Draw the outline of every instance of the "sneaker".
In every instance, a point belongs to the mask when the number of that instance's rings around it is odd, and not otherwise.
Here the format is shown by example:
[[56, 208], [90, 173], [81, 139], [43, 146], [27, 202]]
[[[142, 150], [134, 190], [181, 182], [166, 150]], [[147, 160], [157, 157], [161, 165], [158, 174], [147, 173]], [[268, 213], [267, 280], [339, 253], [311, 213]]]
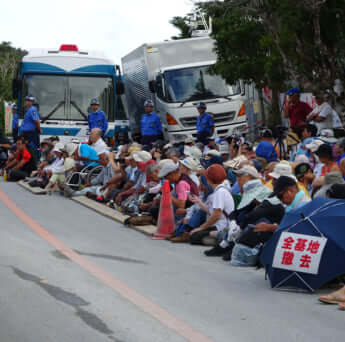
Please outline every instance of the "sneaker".
[[184, 232], [184, 233], [181, 234], [183, 235], [179, 235], [181, 236], [171, 238], [170, 241], [174, 243], [184, 243], [189, 241], [189, 234], [188, 232]]
[[205, 255], [210, 257], [215, 256], [222, 256], [227, 252], [227, 248], [222, 248], [222, 247], [218, 245], [213, 248], [209, 250], [204, 251], [204, 253]]
[[231, 261], [232, 253], [232, 247], [230, 251], [229, 249], [222, 257], [223, 260], [226, 261]]

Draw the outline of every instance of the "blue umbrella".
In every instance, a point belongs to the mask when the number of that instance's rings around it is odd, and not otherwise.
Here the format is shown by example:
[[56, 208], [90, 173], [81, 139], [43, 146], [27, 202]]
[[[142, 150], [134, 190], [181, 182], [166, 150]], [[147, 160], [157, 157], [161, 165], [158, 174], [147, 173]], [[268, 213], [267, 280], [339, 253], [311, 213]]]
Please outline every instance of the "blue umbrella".
[[[294, 210], [286, 214], [277, 230], [266, 244], [263, 249], [261, 257], [261, 261], [265, 268], [271, 284], [272, 288], [286, 287], [303, 289], [312, 292], [336, 277], [345, 273], [345, 201], [322, 198], [317, 198], [299, 209]], [[320, 262], [317, 274], [312, 274], [278, 268], [272, 266], [277, 245], [283, 232], [295, 233], [300, 234], [318, 237], [325, 237], [327, 240]]]

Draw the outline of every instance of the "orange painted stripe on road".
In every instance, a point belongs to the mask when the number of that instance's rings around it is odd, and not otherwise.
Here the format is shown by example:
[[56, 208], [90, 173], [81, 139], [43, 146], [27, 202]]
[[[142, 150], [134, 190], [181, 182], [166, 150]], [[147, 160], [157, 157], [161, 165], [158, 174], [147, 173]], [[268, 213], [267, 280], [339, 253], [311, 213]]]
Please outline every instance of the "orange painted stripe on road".
[[186, 324], [185, 322], [174, 316], [158, 305], [154, 303], [136, 291], [127, 286], [127, 285], [102, 269], [95, 264], [74, 251], [36, 222], [22, 210], [0, 189], [0, 200], [25, 224], [29, 227], [37, 234], [61, 253], [87, 271], [104, 284], [108, 286], [120, 294], [139, 308], [179, 335], [183, 337], [188, 341], [195, 342], [213, 342], [210, 338]]

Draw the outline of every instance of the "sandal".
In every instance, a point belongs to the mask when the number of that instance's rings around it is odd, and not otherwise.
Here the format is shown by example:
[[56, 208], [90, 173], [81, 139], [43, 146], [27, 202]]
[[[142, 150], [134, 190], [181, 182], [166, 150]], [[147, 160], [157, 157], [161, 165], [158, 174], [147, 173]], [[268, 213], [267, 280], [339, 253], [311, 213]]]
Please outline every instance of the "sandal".
[[345, 311], [345, 303], [339, 303], [338, 307], [341, 311]]
[[338, 296], [334, 294], [329, 294], [331, 295], [323, 296], [319, 297], [319, 301], [326, 304], [337, 304], [344, 305], [344, 311], [345, 309], [345, 298], [343, 297], [338, 297]]

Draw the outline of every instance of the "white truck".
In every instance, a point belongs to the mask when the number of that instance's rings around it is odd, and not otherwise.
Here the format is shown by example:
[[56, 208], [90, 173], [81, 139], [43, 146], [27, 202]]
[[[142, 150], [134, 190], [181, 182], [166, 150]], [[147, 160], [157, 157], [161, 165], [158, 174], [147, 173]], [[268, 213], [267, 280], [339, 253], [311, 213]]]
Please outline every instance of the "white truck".
[[211, 74], [209, 69], [216, 61], [216, 55], [214, 51], [214, 40], [208, 37], [195, 38], [167, 41], [151, 44], [144, 44], [122, 58], [122, 68], [124, 76], [126, 96], [132, 133], [138, 133], [140, 118], [143, 113], [143, 102], [150, 97], [155, 102], [155, 111], [161, 116], [165, 138], [174, 141], [182, 141], [189, 137], [196, 137], [196, 121], [199, 114], [195, 106], [201, 101], [206, 103], [208, 112], [213, 114], [215, 125], [215, 131], [218, 138], [234, 134], [241, 134], [247, 132], [248, 125], [246, 116], [247, 106], [252, 99], [254, 92], [250, 87], [244, 85], [240, 80], [233, 85], [229, 85], [220, 76]]

